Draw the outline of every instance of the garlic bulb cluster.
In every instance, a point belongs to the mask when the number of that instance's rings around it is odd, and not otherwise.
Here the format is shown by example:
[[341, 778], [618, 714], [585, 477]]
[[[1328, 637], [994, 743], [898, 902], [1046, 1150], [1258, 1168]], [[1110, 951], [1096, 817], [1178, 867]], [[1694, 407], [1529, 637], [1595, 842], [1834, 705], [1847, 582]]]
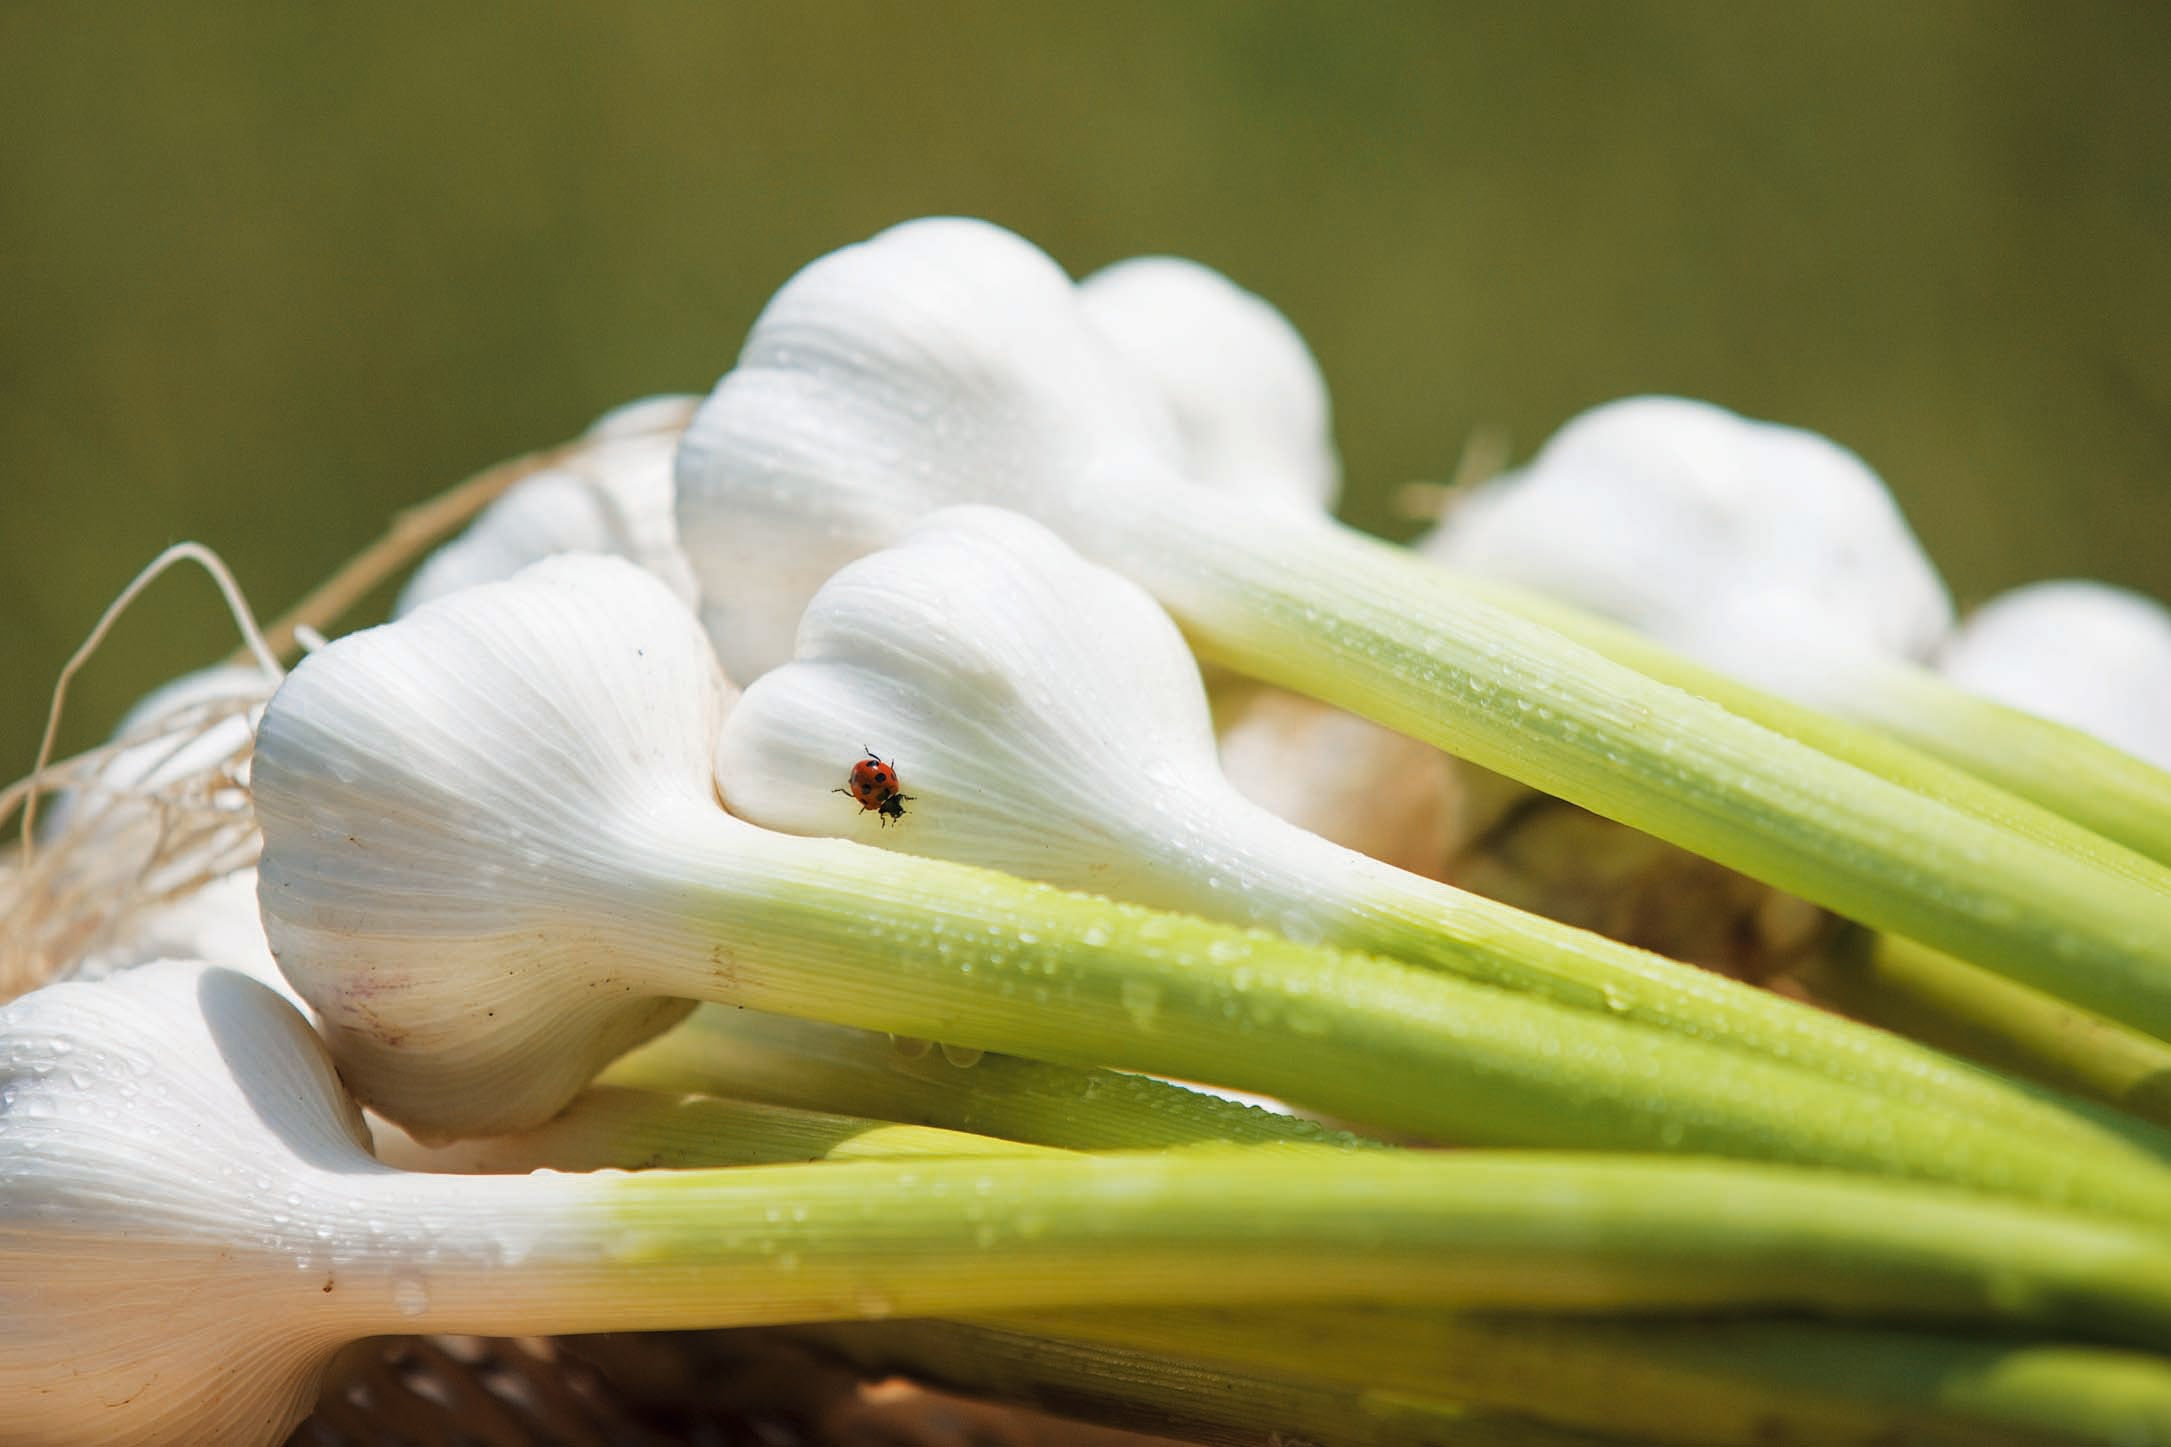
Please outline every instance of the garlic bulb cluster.
[[1166, 404], [1086, 318], [1071, 280], [1032, 244], [984, 221], [937, 219], [907, 223], [811, 263], [776, 295], [751, 331], [737, 364], [700, 407], [681, 444], [676, 465], [678, 526], [702, 592], [703, 615], [728, 675], [744, 684], [789, 657], [799, 614], [815, 589], [843, 564], [891, 539], [916, 516], [948, 502], [984, 501], [1061, 514], [1083, 528], [1159, 479], [1180, 486], [1183, 438]]
[[[1926, 658], [1998, 694], [1999, 663], [2077, 628], [2078, 611], [1990, 612], [1955, 646], [1946, 591], [1867, 466], [1820, 438], [1672, 398], [1634, 398], [1577, 418], [1525, 470], [1475, 496], [1433, 545], [1470, 578], [1332, 522], [1340, 469], [1321, 372], [1286, 317], [1203, 266], [1142, 257], [1076, 283], [1030, 244], [984, 222], [913, 222], [811, 264], [778, 294], [709, 398], [656, 398], [605, 417], [416, 573], [392, 622], [322, 645], [285, 677], [217, 675], [76, 775], [52, 837], [133, 890], [101, 915], [79, 870], [37, 939], [85, 976], [0, 1004], [0, 1436], [38, 1443], [275, 1442], [340, 1343], [383, 1331], [580, 1332], [1169, 1305], [1331, 1311], [1340, 1371], [1396, 1308], [1579, 1316], [1734, 1313], [2061, 1333], [2160, 1351], [2171, 1345], [2171, 1137], [2149, 1125], [1425, 877], [1476, 813], [1443, 749], [1888, 930], [2031, 982], [2131, 1027], [2171, 1035], [2171, 874], [2133, 851], [2171, 832], [2171, 803], [2083, 758], [2088, 810], [2057, 816], [1756, 686], [1872, 720], [1972, 719], [1977, 762], [2006, 710], [1953, 711]], [[2063, 1430], [2103, 1381], [2171, 1401], [2171, 1370], [2145, 1358], [2056, 1373], [2044, 1420]], [[1275, 1096], [1420, 1152], [1223, 1104], [1147, 1076]], [[2130, 661], [2171, 629], [2130, 606], [2103, 634]], [[2171, 706], [2171, 661], [2134, 667], [2116, 702]], [[2037, 726], [2024, 774], [2076, 755], [2064, 729]], [[1567, 600], [1703, 660], [1704, 669], [1527, 589]], [[1219, 740], [1200, 661], [1230, 677]], [[893, 1040], [946, 1041], [944, 1055], [905, 1063]]]
[[1936, 660], [1939, 671], [1961, 689], [2081, 730], [2163, 770], [2171, 771], [2171, 610], [2142, 595], [2103, 584], [2076, 580], [2034, 584], [2002, 594], [1970, 613]]
[[[1151, 592], [1208, 660], [1313, 695], [1740, 869], [1762, 881], [2137, 1023], [2171, 1021], [2159, 896], [2111, 869], [1777, 733], [1736, 709], [1668, 685], [1537, 619], [1544, 613], [1295, 509], [1235, 508], [1185, 476], [1180, 436], [1168, 410], [1091, 323], [1068, 276], [1027, 242], [981, 222], [937, 220], [910, 223], [811, 263], [778, 292], [686, 433], [676, 467], [680, 532], [703, 588], [703, 613], [729, 670], [744, 682], [783, 660], [805, 603], [836, 568], [898, 537], [914, 518], [949, 503], [986, 502], [1024, 513]], [[2034, 901], [2022, 915], [2008, 905], [2017, 892]]]
[[402, 590], [394, 614], [404, 614], [433, 599], [481, 583], [502, 579], [545, 557], [569, 553], [592, 553], [625, 557], [659, 576], [681, 600], [691, 604], [697, 591], [690, 566], [679, 546], [673, 513], [672, 464], [679, 437], [698, 399], [661, 395], [621, 406], [600, 418], [548, 468], [521, 480], [487, 507], [465, 533], [427, 558]]

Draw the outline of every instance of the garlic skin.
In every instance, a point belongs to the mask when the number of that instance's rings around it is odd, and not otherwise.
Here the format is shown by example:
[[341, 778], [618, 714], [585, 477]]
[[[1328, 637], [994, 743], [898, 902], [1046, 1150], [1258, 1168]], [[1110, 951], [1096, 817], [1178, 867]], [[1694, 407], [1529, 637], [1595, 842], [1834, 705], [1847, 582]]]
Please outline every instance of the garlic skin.
[[1939, 654], [1937, 669], [1948, 679], [1969, 692], [2081, 730], [2161, 769], [2171, 771], [2171, 610], [2141, 594], [2092, 581], [2062, 580], [2037, 583], [2003, 593], [1972, 612]]
[[673, 512], [672, 464], [678, 440], [697, 398], [660, 396], [625, 404], [599, 418], [557, 464], [519, 482], [487, 507], [465, 532], [426, 559], [400, 593], [394, 612], [397, 617], [457, 589], [509, 577], [534, 561], [567, 552], [622, 556], [658, 575], [689, 607], [697, 596], [692, 571], [678, 543]]
[[774, 296], [752, 328], [737, 365], [703, 403], [681, 442], [676, 468], [678, 526], [702, 592], [704, 620], [728, 675], [743, 684], [789, 658], [800, 612], [817, 587], [845, 563], [894, 539], [916, 517], [951, 502], [989, 502], [1091, 528], [1095, 513], [1164, 484], [1181, 486], [1184, 443], [1166, 404], [1087, 319], [1070, 278], [1037, 247], [1001, 228], [968, 218], [911, 221], [809, 263]]
[[1317, 512], [1331, 511], [1339, 494], [1342, 467], [1334, 444], [1327, 388], [1317, 363], [1295, 327], [1271, 304], [1208, 267], [1178, 257], [1146, 256], [1115, 263], [1079, 281], [1076, 294], [1088, 318], [1136, 371], [1156, 385], [1174, 415], [1190, 480], [1250, 503], [1271, 502]]
[[[1615, 620], [1712, 666], [1811, 702], [1830, 692], [1820, 670], [1834, 657], [1927, 659], [1953, 626], [1950, 595], [1882, 483], [1855, 454], [1809, 431], [1745, 418], [1714, 405], [1682, 398], [1647, 396], [1607, 403], [1580, 414], [1557, 431], [1527, 467], [1486, 484], [1419, 546], [1453, 567], [1519, 584]], [[1810, 650], [1816, 661], [1799, 662], [1795, 650]]]
[[[245, 751], [258, 712], [279, 680], [252, 665], [218, 665], [174, 678], [138, 700], [115, 727], [109, 746], [111, 750], [84, 784], [56, 795], [40, 834], [50, 838], [65, 833], [79, 808], [94, 803], [113, 807], [114, 815], [100, 821], [101, 831], [156, 830], [149, 796], [192, 781], [192, 776], [218, 770], [229, 757]], [[238, 789], [247, 785], [246, 762], [227, 782]]]
[[1222, 774], [1239, 793], [1286, 822], [1393, 867], [1436, 878], [1460, 846], [1474, 836], [1477, 820], [1467, 783], [1472, 772], [1432, 746], [1300, 694], [1263, 686], [1252, 689], [1214, 689]]
[[278, 680], [257, 667], [214, 667], [175, 679], [139, 701], [122, 720], [109, 744], [57, 766], [52, 775], [62, 787], [38, 821], [38, 847], [30, 867], [0, 875], [0, 999], [80, 968], [86, 959], [116, 951], [137, 961], [152, 920], [206, 885], [253, 861], [258, 845], [248, 790], [254, 722]]

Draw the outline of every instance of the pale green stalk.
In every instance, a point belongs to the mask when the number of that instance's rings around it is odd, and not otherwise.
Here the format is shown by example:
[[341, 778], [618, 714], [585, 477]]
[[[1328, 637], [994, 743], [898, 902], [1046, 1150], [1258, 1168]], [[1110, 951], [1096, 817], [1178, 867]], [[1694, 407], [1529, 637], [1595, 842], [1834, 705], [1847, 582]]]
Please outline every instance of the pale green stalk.
[[2160, 1220], [2171, 1219], [2171, 1171], [2042, 1144], [1997, 1125], [1905, 1105], [1764, 1059], [1442, 975], [1071, 895], [991, 873], [827, 840], [774, 836], [763, 851], [709, 849], [694, 818], [654, 822], [671, 840], [646, 922], [621, 911], [616, 977], [660, 995], [688, 995], [1076, 1065], [1109, 1065], [1255, 1090], [1366, 1124], [1465, 1143], [1681, 1151], [1808, 1163], [1925, 1179]]
[[[1939, 740], [1888, 726], [1870, 713], [1879, 691], [1865, 683], [1858, 691], [1836, 686], [1830, 693], [1834, 712], [1826, 712], [1756, 688], [1660, 645], [1624, 626], [1559, 601], [1492, 579], [1466, 578], [1461, 581], [1499, 607], [1546, 626], [1624, 666], [1719, 703], [1732, 712], [1885, 779], [2169, 894], [2171, 875], [2164, 854], [2102, 832], [2072, 812], [2057, 787], [2061, 764], [2054, 761], [2017, 780], [1953, 757]], [[1832, 665], [1854, 678], [1868, 668], [1877, 678], [1902, 672], [1898, 665], [1851, 656]], [[2080, 740], [2093, 755], [2105, 749], [2098, 741], [2026, 715], [2016, 717], [2060, 737]], [[2152, 796], [2144, 789], [2127, 807]], [[1928, 677], [1908, 669], [1908, 678]]]
[[[938, 1355], [905, 1357], [918, 1370], [996, 1360], [1033, 1376], [1158, 1404], [1166, 1387], [1207, 1394], [1196, 1407], [1226, 1425], [1247, 1400], [1275, 1414], [1268, 1426], [1297, 1431], [1298, 1412], [1349, 1410], [1331, 1383], [1366, 1392], [1358, 1416], [1321, 1440], [1363, 1440], [1364, 1427], [1435, 1432], [1452, 1409], [1423, 1403], [1381, 1419], [1377, 1389], [1461, 1398], [1570, 1425], [1697, 1443], [1763, 1443], [1782, 1426], [1788, 1439], [1872, 1445], [1896, 1440], [1966, 1447], [2052, 1438], [2122, 1445], [2171, 1420], [2171, 1371], [2157, 1358], [2089, 1348], [1772, 1321], [1618, 1323], [1519, 1316], [1477, 1318], [1363, 1309], [1231, 1312], [1206, 1306], [1149, 1311], [1007, 1315], [973, 1324], [909, 1323], [875, 1338], [893, 1352], [948, 1342]], [[778, 1111], [755, 1118], [759, 1132], [706, 1141], [708, 1163], [765, 1158], [832, 1136], [869, 1153], [918, 1150], [918, 1143], [875, 1129], [847, 1136], [829, 1116], [792, 1128]], [[493, 1169], [522, 1170], [553, 1162], [540, 1153], [546, 1133], [531, 1133], [516, 1146], [490, 1143]], [[644, 1135], [628, 1102], [628, 1132], [598, 1142], [595, 1165], [635, 1165]], [[1228, 1362], [1256, 1378], [1235, 1402], [1200, 1360]], [[649, 1110], [675, 1116], [680, 1103], [649, 1096]], [[1070, 1356], [1079, 1341], [1100, 1344], [1106, 1356]], [[1098, 1133], [1119, 1136], [1126, 1126], [1119, 1112]], [[968, 1375], [963, 1383], [991, 1391], [1002, 1383]], [[1262, 1373], [1297, 1385], [1270, 1389]]]
[[1848, 712], [1914, 746], [2074, 820], [2161, 863], [2171, 864], [2171, 774], [2078, 730], [1964, 692], [1921, 669], [1890, 665], [1873, 671], [1867, 687], [1850, 691], [1844, 700]]
[[1704, 1322], [1584, 1321], [1530, 1317], [1467, 1317], [1403, 1310], [1331, 1308], [1307, 1312], [1245, 1313], [1212, 1310], [1064, 1313], [1004, 1318], [1015, 1327], [1076, 1339], [1240, 1364], [1247, 1372], [1297, 1372], [1310, 1380], [1454, 1397], [1559, 1423], [1671, 1442], [1749, 1447], [1775, 1442], [1811, 1442], [1830, 1447], [2036, 1447], [2048, 1441], [2122, 1447], [2171, 1435], [2171, 1368], [2157, 1355], [2098, 1347], [1750, 1318]]
[[1224, 1447], [1252, 1447], [1292, 1438], [1342, 1447], [1597, 1447], [1622, 1440], [1484, 1410], [1311, 1381], [1299, 1374], [1264, 1375], [1231, 1366], [1130, 1350], [1123, 1346], [942, 1321], [914, 1320], [905, 1322], [824, 1324], [789, 1328], [788, 1336], [817, 1345], [867, 1372], [904, 1374], [936, 1386], [1017, 1403], [1115, 1428]]
[[467, 1139], [429, 1147], [379, 1136], [378, 1156], [406, 1169], [485, 1174], [536, 1170], [579, 1171], [795, 1163], [825, 1160], [944, 1158], [1017, 1155], [1022, 1147], [990, 1136], [841, 1114], [619, 1084], [599, 1084], [584, 1092], [551, 1121], [526, 1131]]
[[[1196, 800], [1165, 842], [1140, 847], [1162, 851], [1125, 875], [1124, 892], [1147, 904], [1298, 932], [1340, 949], [1399, 960], [1768, 1057], [1905, 1103], [1954, 1112], [2101, 1158], [2156, 1169], [2171, 1151], [2171, 1135], [2129, 1117], [1999, 1076], [1906, 1040], [1750, 986], [1390, 866], [1283, 823], [1241, 800], [1209, 795]], [[1199, 859], [1211, 860], [1212, 883], [1201, 884]]]
[[600, 1078], [603, 1082], [661, 1090], [696, 1091], [812, 1111], [830, 1111], [1080, 1150], [1145, 1148], [1202, 1143], [1263, 1143], [1279, 1141], [1356, 1145], [1371, 1143], [1306, 1119], [1276, 1113], [1133, 1074], [993, 1055], [959, 1066], [937, 1049], [910, 1055], [885, 1034], [723, 1006], [703, 1006], [672, 1030], [616, 1062]]
[[2171, 1044], [2092, 1014], [2057, 999], [1906, 940], [1854, 930], [1793, 972], [1820, 1002], [1938, 1047], [2082, 1096], [2104, 1101], [2134, 1116], [2171, 1126]]
[[1325, 699], [1877, 927], [1906, 934], [2158, 1034], [2171, 1034], [2171, 899], [2123, 875], [2002, 829], [1797, 744], [1716, 705], [1619, 666], [1549, 629], [1511, 615], [1442, 569], [1358, 534], [1266, 516], [1231, 514], [1173, 496], [1156, 499], [1164, 513], [1127, 522], [1120, 565], [1167, 605], [1206, 659]]
[[1851, 1319], [2013, 1324], [2162, 1348], [2171, 1344], [2171, 1250], [2156, 1232], [1932, 1189], [1733, 1164], [1479, 1153], [1310, 1152], [1204, 1147], [1149, 1155], [776, 1166], [624, 1176], [430, 1177], [457, 1189], [467, 1218], [526, 1241], [528, 1272], [473, 1272], [474, 1307], [514, 1311], [470, 1330], [606, 1330], [888, 1316], [997, 1314], [1043, 1306], [1356, 1302], [1595, 1314], [1727, 1310], [1802, 1311]]

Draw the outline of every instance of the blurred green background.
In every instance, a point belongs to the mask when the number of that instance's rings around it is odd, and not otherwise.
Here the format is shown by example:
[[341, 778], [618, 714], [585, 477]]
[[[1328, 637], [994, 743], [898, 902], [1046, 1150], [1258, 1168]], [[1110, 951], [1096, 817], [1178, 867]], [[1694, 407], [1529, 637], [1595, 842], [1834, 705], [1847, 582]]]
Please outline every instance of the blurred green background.
[[[1674, 390], [1828, 431], [1884, 472], [1964, 600], [2042, 574], [2085, 573], [2171, 593], [2171, 7], [2148, 4], [1232, 4], [0, 5], [0, 720], [0, 779], [28, 767], [53, 674], [109, 597], [165, 542], [193, 536], [221, 548], [268, 617], [377, 533], [389, 513], [498, 458], [566, 437], [608, 406], [656, 390], [703, 390], [727, 365], [762, 299], [806, 259], [916, 213], [979, 213], [1024, 231], [1076, 272], [1144, 250], [1196, 255], [1272, 298], [1307, 332], [1335, 389], [1354, 521], [1395, 532], [1386, 498], [1402, 480], [1447, 474], [1474, 427], [1503, 426], [1522, 455], [1575, 409], [1629, 391]], [[75, 695], [71, 742], [93, 739], [148, 685], [226, 652], [234, 640], [208, 585], [172, 580], [124, 624]]]

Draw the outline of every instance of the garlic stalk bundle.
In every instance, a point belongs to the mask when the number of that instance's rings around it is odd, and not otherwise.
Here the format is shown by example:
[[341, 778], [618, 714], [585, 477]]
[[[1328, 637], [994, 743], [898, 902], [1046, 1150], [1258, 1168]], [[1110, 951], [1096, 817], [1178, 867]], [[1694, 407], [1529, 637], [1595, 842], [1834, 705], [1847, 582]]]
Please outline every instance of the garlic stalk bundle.
[[1031, 244], [983, 222], [936, 220], [906, 224], [810, 264], [773, 299], [683, 439], [677, 466], [680, 533], [704, 590], [705, 616], [741, 679], [783, 661], [804, 603], [835, 568], [896, 538], [915, 516], [955, 502], [990, 502], [1028, 513], [1092, 559], [1140, 581], [1177, 619], [1206, 660], [1328, 699], [1493, 769], [1664, 837], [1826, 906], [2068, 993], [2149, 1028], [2171, 1032], [2171, 906], [2153, 889], [1807, 749], [1716, 705], [1656, 682], [1486, 600], [1496, 588], [1471, 586], [1403, 551], [1282, 509], [1236, 507], [1184, 478], [1172, 418], [1087, 321], [1067, 276]]
[[[923, 1376], [934, 1363], [913, 1352], [931, 1342], [948, 1342], [953, 1359], [1025, 1357], [1062, 1372], [1075, 1345], [1098, 1341], [1128, 1357], [1111, 1362], [1121, 1383], [1156, 1383], [1161, 1360], [1136, 1349], [1224, 1361], [1252, 1376], [1243, 1385], [1255, 1411], [1297, 1380], [1365, 1390], [1366, 1402], [1334, 1404], [1358, 1420], [1329, 1418], [1323, 1440], [1362, 1440], [1374, 1392], [1401, 1392], [1529, 1413], [1544, 1421], [1675, 1442], [1737, 1443], [1757, 1439], [1848, 1443], [2033, 1444], [2043, 1436], [2119, 1444], [2144, 1439], [2171, 1415], [2171, 1366], [2149, 1354], [2050, 1343], [1740, 1317], [1709, 1321], [1470, 1317], [1415, 1310], [1303, 1308], [1300, 1315], [1202, 1308], [981, 1318], [971, 1323], [852, 1324], [815, 1333], [836, 1344], [883, 1342], [908, 1353], [897, 1365]], [[523, 1171], [577, 1160], [590, 1167], [653, 1165], [659, 1141], [673, 1165], [735, 1164], [813, 1148], [813, 1156], [901, 1156], [960, 1149], [953, 1132], [852, 1126], [818, 1113], [797, 1126], [756, 1115], [733, 1133], [684, 1129], [687, 1112], [735, 1110], [722, 1103], [635, 1089], [597, 1089], [539, 1131], [416, 1154], [420, 1169], [466, 1158], [470, 1170]], [[1165, 1139], [1151, 1118], [1110, 1111], [1106, 1092], [1073, 1103], [1078, 1136], [1101, 1149], [1132, 1149]], [[982, 1141], [981, 1151], [1021, 1150], [1007, 1142]]]
[[558, 463], [519, 482], [489, 505], [466, 531], [426, 559], [402, 590], [394, 610], [396, 616], [460, 588], [509, 577], [535, 560], [568, 552], [623, 556], [656, 574], [689, 606], [697, 591], [690, 567], [678, 543], [673, 512], [672, 462], [679, 437], [698, 398], [659, 396], [624, 405], [600, 417]]
[[272, 1444], [300, 1418], [324, 1366], [343, 1341], [396, 1331], [548, 1334], [1211, 1301], [1230, 1306], [1351, 1301], [1609, 1313], [1747, 1307], [2061, 1326], [2159, 1347], [2171, 1342], [2171, 1253], [2147, 1233], [2083, 1217], [1798, 1172], [1629, 1159], [1337, 1152], [1330, 1172], [1305, 1150], [884, 1162], [633, 1174], [415, 1175], [381, 1165], [319, 1042], [274, 991], [200, 962], [164, 962], [95, 983], [65, 981], [0, 1007], [0, 1387], [11, 1441], [29, 1444]]
[[[2098, 1151], [2120, 1136], [1946, 1057], [1784, 999], [1408, 874], [1294, 828], [1237, 795], [1220, 775], [1200, 676], [1172, 620], [1134, 583], [1085, 561], [1039, 524], [999, 509], [963, 507], [932, 514], [895, 546], [847, 566], [815, 595], [801, 622], [798, 659], [753, 683], [725, 721], [715, 760], [718, 791], [734, 814], [794, 835], [836, 834], [1148, 905], [1277, 929], [1289, 937], [1404, 960], [1768, 1056], [1903, 1101], [1952, 1110]], [[858, 739], [899, 760], [917, 802], [895, 829], [834, 794], [837, 765]], [[2121, 1142], [2112, 1149], [2154, 1169], [2158, 1152]]]
[[[1564, 425], [1525, 468], [1486, 484], [1425, 541], [1423, 550], [1467, 574], [1499, 579], [1614, 620], [1727, 676], [1879, 729], [2165, 863], [2171, 863], [2171, 778], [2156, 777], [2068, 732], [1988, 708], [1944, 685], [1925, 669], [1953, 629], [1951, 598], [1879, 478], [1852, 453], [1808, 431], [1744, 418], [1711, 404], [1670, 397], [1636, 397], [1594, 407]], [[1561, 619], [1568, 631], [1606, 652], [1604, 639]]]
[[2162, 770], [2171, 770], [2171, 610], [2141, 594], [2099, 583], [2071, 580], [2032, 584], [2002, 594], [1972, 612], [1937, 657], [1938, 671], [1967, 691], [2084, 731]]
[[661, 583], [620, 559], [565, 557], [438, 601], [395, 623], [342, 638], [303, 661], [272, 701], [259, 734], [254, 788], [265, 837], [259, 899], [280, 968], [318, 1012], [344, 1078], [363, 1102], [426, 1139], [526, 1129], [554, 1115], [604, 1064], [704, 999], [1075, 1065], [1107, 1065], [1272, 1094], [1357, 1123], [1472, 1142], [1664, 1149], [1832, 1164], [2171, 1220], [2171, 1183], [2114, 1143], [2038, 1145], [2033, 1135], [1896, 1105], [1880, 1096], [1726, 1049], [1482, 985], [844, 841], [779, 835], [722, 811], [710, 771], [724, 688], [698, 624]]
[[1078, 299], [1087, 317], [1129, 365], [1154, 384], [1176, 423], [1189, 480], [1226, 492], [1246, 505], [1270, 502], [1321, 514], [1333, 508], [1341, 483], [1341, 466], [1332, 435], [1326, 386], [1311, 352], [1296, 329], [1271, 304], [1208, 267], [1175, 256], [1136, 257], [1101, 269], [1078, 283]]

